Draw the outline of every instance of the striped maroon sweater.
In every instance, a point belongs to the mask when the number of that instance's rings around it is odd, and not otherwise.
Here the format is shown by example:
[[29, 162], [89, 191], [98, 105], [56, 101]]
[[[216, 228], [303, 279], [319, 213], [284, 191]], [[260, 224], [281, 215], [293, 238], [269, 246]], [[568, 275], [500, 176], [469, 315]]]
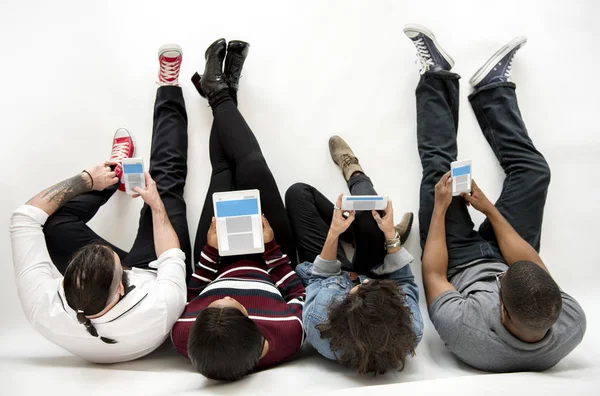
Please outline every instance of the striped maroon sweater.
[[265, 244], [264, 262], [242, 260], [220, 267], [218, 250], [206, 245], [196, 266], [194, 274], [188, 286], [188, 303], [182, 316], [173, 327], [171, 334], [173, 343], [178, 352], [187, 357], [187, 347], [189, 332], [199, 312], [214, 301], [227, 296], [234, 298], [246, 308], [250, 317], [257, 325], [269, 344], [269, 352], [259, 361], [258, 368], [265, 368], [286, 360], [297, 352], [303, 341], [302, 312], [305, 296], [305, 288], [291, 267], [289, 258], [281, 252], [279, 245], [274, 241]]

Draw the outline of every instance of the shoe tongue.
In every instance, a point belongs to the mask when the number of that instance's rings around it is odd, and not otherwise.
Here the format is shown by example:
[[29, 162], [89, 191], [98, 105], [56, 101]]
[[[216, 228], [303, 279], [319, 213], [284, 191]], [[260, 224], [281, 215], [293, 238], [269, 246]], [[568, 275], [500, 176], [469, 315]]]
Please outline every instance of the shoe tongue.
[[115, 138], [115, 143], [121, 144], [119, 143], [128, 143], [130, 142], [130, 138], [128, 137], [117, 137], [119, 138]]
[[174, 51], [170, 51], [162, 54], [161, 56], [164, 60], [168, 62], [172, 62], [177, 61], [179, 57], [179, 53]]

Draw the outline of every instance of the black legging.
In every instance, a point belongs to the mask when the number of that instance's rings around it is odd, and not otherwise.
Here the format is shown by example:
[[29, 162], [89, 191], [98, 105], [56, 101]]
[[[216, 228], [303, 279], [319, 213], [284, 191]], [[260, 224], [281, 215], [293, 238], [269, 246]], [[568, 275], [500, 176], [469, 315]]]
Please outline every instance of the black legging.
[[[305, 183], [296, 183], [289, 188], [286, 193], [286, 205], [297, 243], [300, 262], [314, 262], [316, 256], [320, 254], [326, 239], [333, 216], [334, 204], [315, 188]], [[352, 260], [348, 260], [341, 244], [338, 245], [337, 258], [341, 261], [343, 269], [350, 270], [372, 277], [377, 277], [370, 270], [382, 263], [387, 253], [384, 247], [385, 241], [384, 235], [378, 227], [370, 211], [358, 211], [351, 227], [340, 236], [341, 241], [355, 244], [355, 253]], [[348, 182], [348, 187], [352, 195], [373, 195], [377, 194], [369, 177], [364, 174], [358, 174], [351, 177]]]
[[291, 228], [278, 187], [262, 153], [259, 144], [250, 128], [245, 121], [228, 92], [225, 90], [218, 93], [215, 98], [211, 98], [214, 119], [209, 142], [210, 159], [212, 166], [212, 173], [208, 191], [199, 223], [194, 248], [194, 258], [197, 263], [201, 253], [206, 243], [208, 230], [210, 226], [214, 212], [212, 194], [218, 192], [252, 189], [258, 189], [260, 193], [262, 211], [272, 227], [275, 237], [283, 252], [287, 254], [294, 267], [297, 263], [296, 250]]

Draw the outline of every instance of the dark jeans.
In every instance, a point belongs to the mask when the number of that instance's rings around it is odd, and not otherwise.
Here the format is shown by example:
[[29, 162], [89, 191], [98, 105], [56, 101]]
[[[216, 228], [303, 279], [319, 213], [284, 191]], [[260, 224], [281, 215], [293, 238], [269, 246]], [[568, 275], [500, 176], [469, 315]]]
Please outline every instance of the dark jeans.
[[[170, 220], [178, 236], [182, 251], [186, 254], [187, 274], [191, 277], [191, 248], [186, 216], [186, 206], [183, 195], [187, 172], [187, 151], [188, 147], [187, 116], [181, 87], [160, 87], [157, 91], [154, 112], [154, 121], [149, 172], [156, 183]], [[99, 243], [111, 247], [120, 257], [123, 265], [130, 267], [147, 268], [148, 263], [156, 259], [151, 210], [145, 203], [141, 211], [137, 236], [129, 253], [111, 244], [92, 231], [86, 224], [117, 190], [117, 184], [102, 191], [93, 191], [78, 196], [67, 203], [48, 219], [44, 227], [44, 231], [50, 256], [60, 272], [64, 273], [71, 258], [77, 250], [91, 243]]]
[[[300, 262], [313, 262], [321, 252], [327, 236], [332, 219], [334, 204], [315, 188], [305, 183], [296, 183], [289, 188], [286, 193], [286, 206], [297, 242]], [[348, 260], [341, 245], [338, 246], [337, 258], [341, 261], [343, 269], [354, 271], [369, 276], [374, 276], [370, 270], [383, 262], [386, 252], [384, 247], [385, 238], [382, 232], [378, 227], [370, 211], [357, 211], [353, 225], [339, 238], [345, 242], [355, 244], [355, 253], [352, 261]], [[347, 184], [352, 195], [373, 195], [377, 194], [369, 177], [363, 174], [359, 174], [351, 177]]]
[[[513, 83], [496, 83], [480, 88], [468, 97], [484, 135], [506, 174], [502, 192], [495, 205], [520, 235], [539, 251], [544, 207], [550, 178], [550, 171], [546, 160], [534, 146], [528, 134], [520, 113]], [[457, 136], [459, 97], [459, 76], [453, 72], [426, 72], [421, 78], [416, 90], [417, 108], [417, 130], [418, 148], [423, 170], [423, 174], [420, 192], [420, 207], [419, 214], [421, 247], [424, 247], [429, 229], [434, 203], [434, 186], [457, 158]], [[487, 218], [476, 232], [463, 198], [454, 197], [446, 215], [446, 234], [449, 259], [449, 275], [454, 268], [479, 259], [503, 260], [491, 225]]]
[[214, 119], [209, 141], [210, 158], [212, 166], [212, 173], [208, 190], [199, 223], [194, 248], [194, 260], [199, 261], [200, 255], [207, 241], [207, 233], [214, 215], [214, 211], [212, 195], [217, 192], [252, 189], [258, 189], [260, 193], [262, 211], [272, 227], [275, 237], [283, 252], [287, 254], [291, 261], [293, 266], [297, 265], [296, 247], [291, 228], [280, 193], [274, 178], [261, 151], [258, 141], [238, 110], [235, 103], [228, 92], [224, 90], [211, 99]]

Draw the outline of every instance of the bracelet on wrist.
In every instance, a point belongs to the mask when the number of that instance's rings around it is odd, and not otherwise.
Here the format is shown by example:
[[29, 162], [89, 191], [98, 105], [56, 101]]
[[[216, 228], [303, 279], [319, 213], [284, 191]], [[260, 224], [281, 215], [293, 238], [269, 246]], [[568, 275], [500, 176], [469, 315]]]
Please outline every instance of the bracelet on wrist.
[[401, 245], [399, 233], [397, 232], [396, 231], [395, 237], [391, 239], [386, 239], [385, 244], [385, 248], [387, 249], [399, 247]]
[[93, 189], [94, 183], [92, 175], [86, 170], [82, 170], [81, 174], [82, 173], [84, 173], [88, 175], [90, 179], [90, 189]]

